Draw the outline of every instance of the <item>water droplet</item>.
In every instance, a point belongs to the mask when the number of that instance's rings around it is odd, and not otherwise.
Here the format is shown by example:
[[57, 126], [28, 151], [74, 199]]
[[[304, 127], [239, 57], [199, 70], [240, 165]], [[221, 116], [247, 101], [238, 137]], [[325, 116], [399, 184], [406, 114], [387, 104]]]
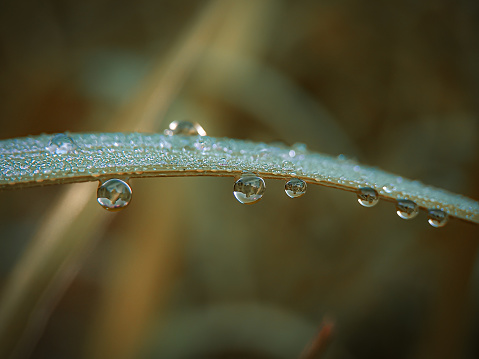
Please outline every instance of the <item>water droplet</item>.
[[293, 144], [292, 148], [295, 152], [295, 156], [303, 154], [305, 154], [308, 152], [307, 145], [303, 143], [297, 143]]
[[368, 187], [361, 187], [363, 188], [359, 188], [357, 193], [358, 201], [361, 205], [367, 207], [371, 207], [375, 206], [378, 202], [379, 201], [379, 197], [377, 191], [372, 188]]
[[296, 198], [300, 197], [306, 193], [307, 185], [303, 180], [296, 178], [291, 178], [285, 185], [285, 191], [287, 195], [291, 198]]
[[436, 228], [442, 227], [445, 226], [448, 221], [448, 214], [442, 210], [438, 209], [430, 209], [428, 213], [428, 223], [432, 226]]
[[243, 176], [235, 182], [234, 187], [234, 196], [240, 203], [245, 204], [252, 204], [258, 202], [262, 198], [265, 191], [265, 184], [264, 180], [260, 177], [256, 176], [252, 174], [243, 175]]
[[110, 179], [102, 183], [101, 183], [97, 191], [97, 200], [100, 205], [107, 210], [112, 211], [116, 211], [120, 210], [124, 208], [130, 203], [132, 195], [132, 191], [129, 185], [125, 181], [118, 179]]
[[294, 166], [295, 167], [293, 163], [289, 161], [283, 161], [281, 165], [283, 171], [290, 171], [294, 170]]
[[193, 136], [207, 136], [206, 132], [201, 125], [195, 122], [194, 123], [187, 121], [174, 121], [169, 124], [169, 128], [164, 131], [164, 134], [170, 136], [174, 135]]
[[394, 186], [388, 185], [390, 186], [383, 186], [383, 190], [387, 193], [389, 194], [393, 192], [396, 188]]
[[73, 151], [76, 147], [75, 143], [72, 138], [62, 133], [60, 133], [53, 136], [48, 145], [46, 148], [50, 153], [55, 154], [67, 154]]
[[403, 219], [411, 219], [416, 217], [419, 211], [418, 208], [417, 204], [413, 201], [405, 199], [401, 199], [397, 201], [396, 208], [398, 216]]

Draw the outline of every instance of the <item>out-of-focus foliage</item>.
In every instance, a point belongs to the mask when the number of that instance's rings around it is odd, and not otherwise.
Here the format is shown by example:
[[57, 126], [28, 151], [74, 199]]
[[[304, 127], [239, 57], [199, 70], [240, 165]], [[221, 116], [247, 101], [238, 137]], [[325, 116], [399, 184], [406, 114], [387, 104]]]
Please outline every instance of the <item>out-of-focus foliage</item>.
[[[2, 2], [0, 6], [0, 138], [65, 131], [162, 130], [170, 121], [187, 118], [200, 122], [209, 135], [265, 141], [304, 142], [312, 149], [336, 155], [341, 154], [478, 199], [479, 73], [479, 5], [471, 0], [406, 2], [400, 1], [140, 1], [101, 1]], [[295, 358], [307, 344], [325, 316], [335, 323], [332, 340], [323, 358], [473, 358], [479, 356], [479, 267], [477, 263], [478, 227], [454, 221], [441, 231], [428, 227], [423, 214], [408, 223], [398, 218], [392, 205], [384, 202], [371, 209], [360, 208], [352, 194], [315, 187], [300, 199], [292, 200], [285, 196], [282, 183], [269, 181], [264, 199], [254, 206], [242, 206], [233, 198], [231, 180], [219, 178], [133, 180], [134, 199], [127, 210], [113, 215], [94, 205], [89, 210], [97, 221], [94, 227], [79, 217], [71, 235], [93, 244], [77, 273], [45, 312], [44, 321], [21, 343], [34, 358]], [[67, 188], [47, 187], [0, 193], [0, 280], [3, 297], [7, 281]], [[89, 201], [96, 201], [93, 189]]]

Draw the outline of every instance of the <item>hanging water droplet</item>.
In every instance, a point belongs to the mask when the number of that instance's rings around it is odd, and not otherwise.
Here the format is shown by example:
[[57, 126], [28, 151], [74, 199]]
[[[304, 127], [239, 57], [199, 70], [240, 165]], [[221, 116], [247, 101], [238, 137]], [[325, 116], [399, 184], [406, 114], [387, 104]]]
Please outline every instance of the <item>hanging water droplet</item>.
[[417, 204], [413, 201], [405, 199], [400, 199], [399, 201], [398, 199], [396, 206], [397, 214], [400, 218], [405, 219], [411, 219], [416, 217], [419, 211], [418, 208]]
[[357, 195], [358, 201], [361, 205], [367, 207], [371, 207], [375, 206], [378, 202], [379, 201], [379, 197], [377, 191], [372, 188], [368, 187], [363, 187], [358, 189]]
[[53, 136], [48, 145], [46, 148], [50, 153], [55, 154], [66, 154], [72, 152], [76, 147], [75, 143], [72, 138], [63, 133], [60, 133]]
[[448, 221], [449, 217], [447, 213], [442, 210], [438, 209], [430, 209], [428, 213], [428, 223], [432, 226], [436, 228], [439, 228], [445, 226]]
[[234, 196], [240, 203], [245, 204], [252, 204], [258, 202], [262, 198], [265, 191], [265, 184], [264, 180], [260, 177], [256, 176], [252, 174], [243, 175], [243, 176], [235, 182], [234, 187]]
[[285, 191], [287, 195], [291, 198], [296, 198], [300, 197], [306, 193], [307, 186], [306, 182], [298, 178], [291, 178], [285, 185]]
[[97, 191], [97, 200], [100, 205], [107, 210], [112, 211], [116, 211], [120, 210], [124, 208], [130, 203], [132, 195], [132, 191], [129, 185], [125, 181], [118, 179], [110, 179], [100, 184]]
[[187, 121], [174, 121], [169, 124], [169, 128], [164, 131], [164, 134], [170, 136], [174, 135], [193, 136], [207, 136], [206, 132], [201, 125], [195, 122], [194, 123]]

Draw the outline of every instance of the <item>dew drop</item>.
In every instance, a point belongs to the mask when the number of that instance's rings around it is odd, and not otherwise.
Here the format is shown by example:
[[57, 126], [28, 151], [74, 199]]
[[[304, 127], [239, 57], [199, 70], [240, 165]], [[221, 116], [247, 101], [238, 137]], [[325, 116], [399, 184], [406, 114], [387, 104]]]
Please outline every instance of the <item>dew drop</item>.
[[169, 124], [168, 129], [164, 130], [164, 134], [170, 136], [174, 135], [193, 136], [207, 136], [206, 132], [201, 125], [195, 122], [194, 123], [187, 121], [174, 121]]
[[97, 191], [97, 200], [100, 205], [107, 210], [112, 211], [117, 211], [122, 209], [126, 207], [130, 203], [132, 195], [132, 191], [129, 185], [125, 181], [118, 179], [110, 179], [100, 184]]
[[417, 204], [413, 201], [405, 199], [400, 199], [399, 201], [398, 199], [396, 206], [397, 214], [400, 218], [405, 219], [411, 219], [416, 217], [419, 211], [418, 208]]
[[389, 194], [393, 192], [395, 189], [395, 187], [393, 186], [383, 186], [383, 190], [387, 193]]
[[234, 187], [234, 196], [240, 203], [245, 204], [252, 204], [258, 202], [262, 198], [265, 191], [265, 184], [264, 180], [260, 177], [250, 174], [243, 176], [235, 182]]
[[55, 154], [67, 154], [73, 151], [76, 147], [75, 143], [72, 138], [63, 133], [59, 133], [59, 134], [54, 135], [51, 139], [47, 147], [46, 148], [50, 153]]
[[296, 198], [300, 197], [305, 194], [307, 189], [307, 185], [306, 182], [298, 178], [291, 178], [285, 185], [285, 193], [291, 198]]
[[357, 193], [358, 201], [362, 206], [367, 207], [371, 207], [375, 206], [378, 202], [379, 201], [379, 197], [377, 191], [372, 188], [368, 187], [361, 187], [363, 188], [359, 188]]
[[283, 161], [281, 165], [282, 169], [282, 170], [286, 171], [290, 171], [294, 170], [294, 166], [295, 167], [293, 163], [289, 161]]
[[292, 149], [294, 150], [295, 154], [295, 156], [299, 155], [303, 155], [307, 153], [308, 152], [307, 145], [303, 143], [295, 143], [294, 145], [293, 143]]
[[438, 209], [430, 209], [428, 213], [428, 223], [432, 226], [436, 228], [439, 228], [445, 226], [448, 221], [448, 214], [442, 210]]

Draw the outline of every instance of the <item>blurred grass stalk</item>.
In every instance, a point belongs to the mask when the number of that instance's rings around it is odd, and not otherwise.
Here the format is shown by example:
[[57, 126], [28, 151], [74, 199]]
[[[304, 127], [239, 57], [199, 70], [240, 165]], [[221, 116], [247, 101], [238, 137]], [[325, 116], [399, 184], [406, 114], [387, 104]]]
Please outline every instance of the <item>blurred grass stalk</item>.
[[[66, 190], [58, 202], [46, 216], [42, 226], [13, 270], [5, 286], [0, 303], [0, 358], [20, 358], [28, 355], [40, 334], [56, 301], [70, 284], [75, 272], [81, 265], [83, 259], [94, 246], [94, 241], [112, 219], [111, 214], [98, 215], [95, 201], [91, 201], [94, 191], [91, 184], [72, 186]], [[133, 100], [124, 117], [119, 120], [112, 120], [104, 130], [124, 131], [133, 128], [144, 131], [154, 131], [157, 127], [156, 122], [166, 111], [177, 95], [182, 84], [191, 72], [222, 18], [223, 13], [230, 2], [218, 0], [212, 0], [200, 13], [169, 54], [160, 58], [153, 74], [148, 77], [139, 96]], [[116, 342], [128, 347], [123, 350], [113, 350], [127, 358], [138, 339], [134, 336], [125, 342]], [[90, 358], [99, 357], [110, 350], [102, 347], [104, 342], [100, 339], [94, 343]], [[146, 308], [140, 307], [134, 312], [138, 317], [144, 319], [140, 312]], [[140, 322], [137, 328], [143, 327], [144, 323]], [[65, 211], [65, 203], [70, 208]], [[134, 306], [140, 303], [129, 303]], [[128, 273], [123, 272], [128, 279]], [[106, 321], [113, 319], [109, 316]]]

